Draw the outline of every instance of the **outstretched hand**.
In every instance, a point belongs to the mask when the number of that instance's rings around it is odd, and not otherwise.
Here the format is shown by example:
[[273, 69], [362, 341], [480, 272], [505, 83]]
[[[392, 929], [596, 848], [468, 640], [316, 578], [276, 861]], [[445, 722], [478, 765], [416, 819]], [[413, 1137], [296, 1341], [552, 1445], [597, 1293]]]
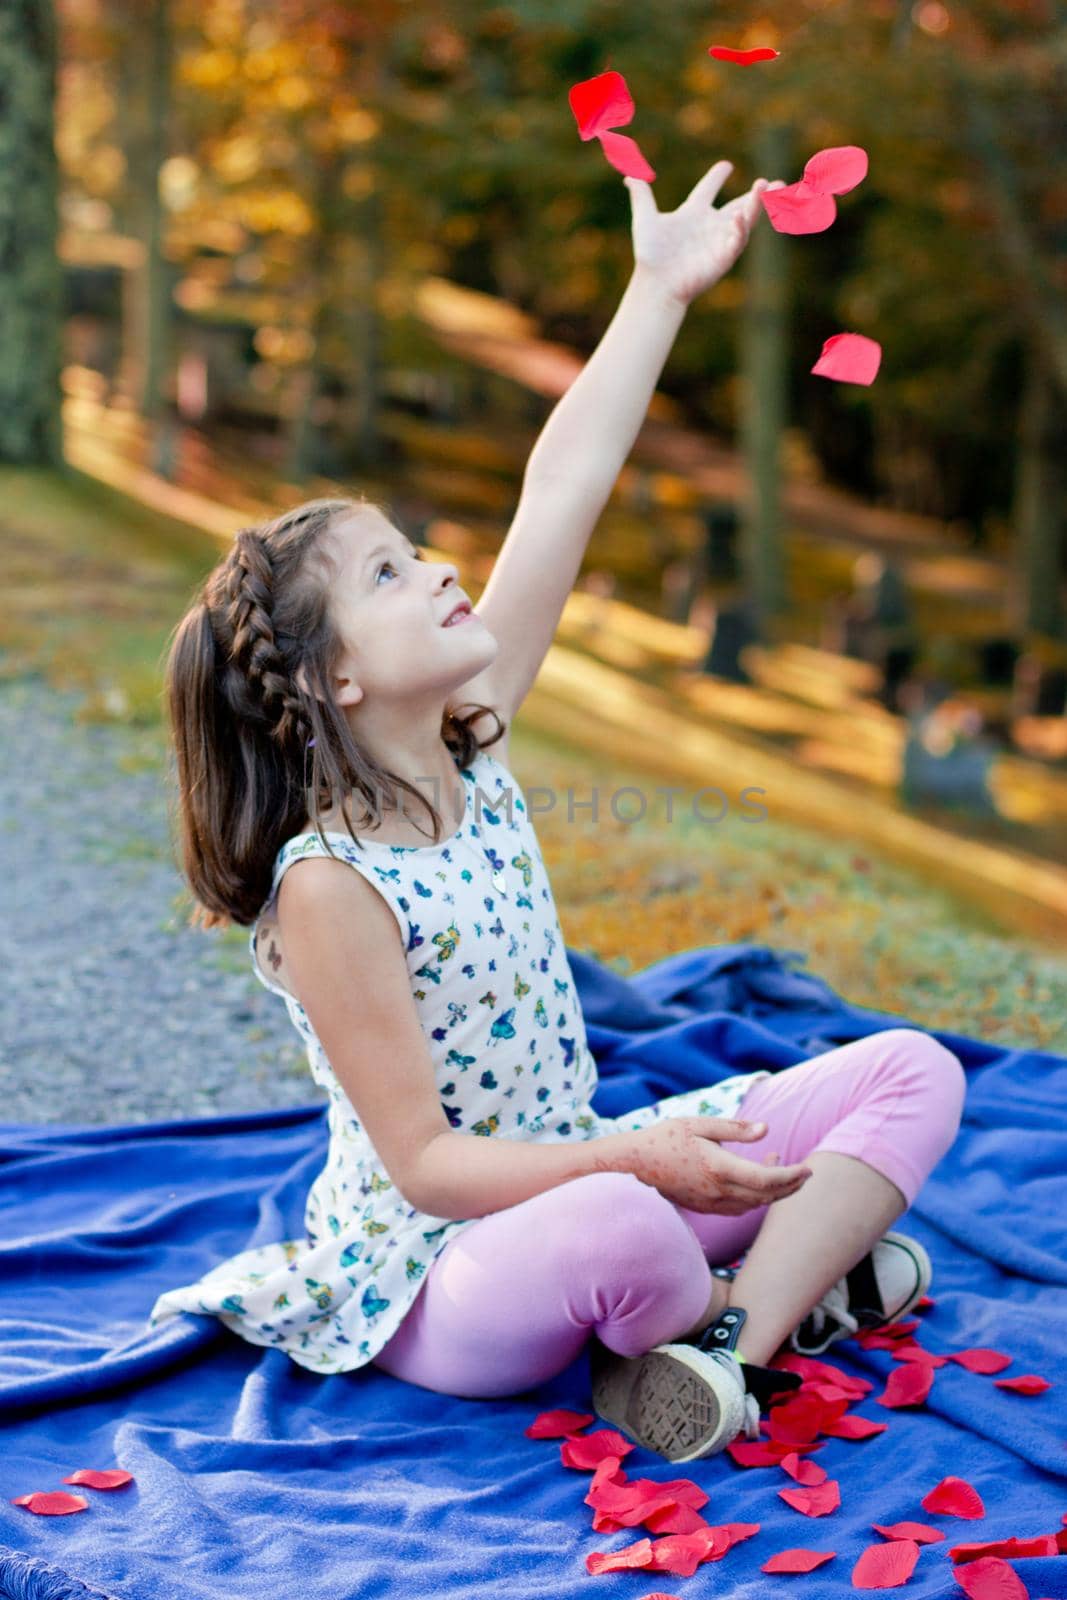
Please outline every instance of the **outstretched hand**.
[[719, 281], [729, 270], [745, 246], [762, 207], [758, 196], [765, 190], [786, 187], [784, 181], [757, 179], [750, 190], [717, 209], [712, 203], [734, 167], [728, 160], [720, 160], [700, 179], [682, 204], [672, 212], [659, 212], [650, 183], [628, 176], [624, 180], [630, 194], [635, 265], [653, 275], [670, 297], [686, 308], [699, 294]]

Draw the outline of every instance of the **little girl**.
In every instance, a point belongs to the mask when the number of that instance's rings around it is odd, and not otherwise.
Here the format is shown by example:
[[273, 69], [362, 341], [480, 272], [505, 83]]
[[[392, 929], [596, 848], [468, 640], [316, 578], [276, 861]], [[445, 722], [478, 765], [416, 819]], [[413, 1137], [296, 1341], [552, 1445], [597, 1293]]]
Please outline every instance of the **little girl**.
[[[888, 1230], [957, 1134], [965, 1088], [959, 1059], [921, 1030], [892, 1027], [777, 1073], [758, 1069], [607, 1119], [591, 1107], [598, 1080], [542, 854], [508, 751], [509, 726], [549, 647], [592, 529], [631, 445], [686, 305], [740, 254], [765, 181], [718, 210], [710, 206], [730, 167], [718, 162], [675, 213], [659, 214], [647, 185], [631, 178], [636, 270], [609, 331], [544, 428], [527, 467], [516, 517], [478, 605], [470, 607], [451, 563], [427, 562], [380, 508], [365, 500], [314, 500], [264, 526], [241, 530], [175, 631], [165, 688], [177, 759], [183, 863], [202, 926], [247, 925], [255, 975], [284, 1002], [328, 1102], [329, 1150], [305, 1203], [304, 1236], [248, 1249], [155, 1301], [152, 1324], [183, 1311], [213, 1315], [252, 1344], [275, 1347], [314, 1372], [352, 1372], [368, 1363], [418, 1386], [469, 1398], [515, 1394], [559, 1374], [589, 1344], [595, 1410], [637, 1442], [675, 1462], [716, 1454], [743, 1429], [752, 1438], [771, 1395], [800, 1381], [768, 1364], [784, 1343], [804, 1353], [906, 1313], [930, 1285], [931, 1265], [919, 1243]], [[430, 826], [406, 816], [405, 796]]]

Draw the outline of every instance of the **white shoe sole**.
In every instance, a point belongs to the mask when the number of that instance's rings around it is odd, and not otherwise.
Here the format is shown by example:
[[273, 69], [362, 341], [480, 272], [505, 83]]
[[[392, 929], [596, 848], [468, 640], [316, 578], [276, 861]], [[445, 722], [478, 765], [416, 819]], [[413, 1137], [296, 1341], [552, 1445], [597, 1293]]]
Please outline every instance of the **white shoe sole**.
[[673, 1462], [686, 1462], [719, 1452], [744, 1428], [745, 1408], [743, 1388], [719, 1362], [690, 1344], [661, 1344], [639, 1357], [624, 1358], [595, 1341], [590, 1358], [593, 1406], [599, 1415], [635, 1442]]

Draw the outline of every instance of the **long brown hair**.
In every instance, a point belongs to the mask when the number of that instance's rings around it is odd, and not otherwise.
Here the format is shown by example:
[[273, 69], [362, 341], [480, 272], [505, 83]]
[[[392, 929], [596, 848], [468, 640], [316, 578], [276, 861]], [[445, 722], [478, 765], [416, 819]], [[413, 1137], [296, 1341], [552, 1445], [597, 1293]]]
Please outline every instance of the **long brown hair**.
[[[206, 928], [252, 924], [269, 896], [276, 854], [309, 816], [327, 848], [320, 817], [338, 796], [359, 792], [376, 824], [381, 819], [376, 797], [402, 788], [428, 808], [435, 844], [442, 833], [442, 818], [423, 794], [362, 752], [330, 690], [331, 670], [343, 644], [328, 611], [329, 586], [337, 568], [325, 533], [336, 518], [375, 504], [364, 498], [310, 500], [272, 521], [237, 531], [231, 549], [203, 581], [173, 633], [165, 673], [164, 693], [177, 766], [177, 827], [184, 871], [197, 903], [188, 922]], [[468, 766], [478, 751], [502, 738], [506, 726], [494, 710], [499, 730], [482, 744], [470, 725], [491, 708], [479, 704], [462, 719], [446, 707], [441, 736], [461, 768]], [[346, 815], [347, 831], [359, 847]]]

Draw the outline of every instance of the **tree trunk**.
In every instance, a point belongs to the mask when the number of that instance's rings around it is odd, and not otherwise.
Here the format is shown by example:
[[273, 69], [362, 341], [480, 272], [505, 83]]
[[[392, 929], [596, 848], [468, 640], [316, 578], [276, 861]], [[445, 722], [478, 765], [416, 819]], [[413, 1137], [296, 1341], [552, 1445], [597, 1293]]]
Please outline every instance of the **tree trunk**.
[[0, 0], [0, 462], [63, 468], [60, 373], [62, 360], [63, 278], [57, 251], [58, 165], [54, 141], [57, 42], [52, 0]]
[[[746, 594], [754, 608], [761, 633], [769, 616], [783, 611], [785, 602], [781, 537], [779, 452], [787, 405], [787, 318], [788, 262], [782, 238], [764, 217], [758, 217], [746, 253], [745, 301], [742, 323], [741, 369], [743, 374], [742, 450], [748, 472], [749, 490], [742, 521], [741, 551]], [[787, 171], [791, 157], [789, 127], [760, 125], [752, 155], [758, 173]]]
[[1058, 639], [1065, 638], [1061, 590], [1061, 553], [1064, 537], [1064, 508], [1067, 491], [1067, 417], [1061, 395], [1041, 348], [1029, 346], [1025, 388], [1020, 414], [1014, 518], [1018, 551], [1017, 580], [1014, 599], [1017, 624], [1027, 631]]

